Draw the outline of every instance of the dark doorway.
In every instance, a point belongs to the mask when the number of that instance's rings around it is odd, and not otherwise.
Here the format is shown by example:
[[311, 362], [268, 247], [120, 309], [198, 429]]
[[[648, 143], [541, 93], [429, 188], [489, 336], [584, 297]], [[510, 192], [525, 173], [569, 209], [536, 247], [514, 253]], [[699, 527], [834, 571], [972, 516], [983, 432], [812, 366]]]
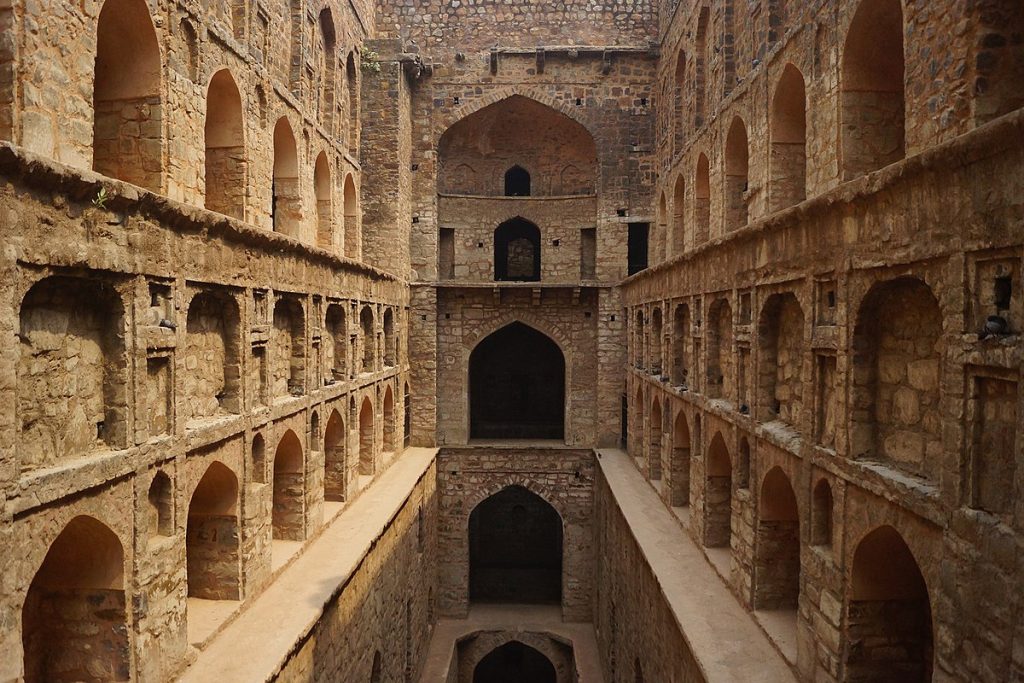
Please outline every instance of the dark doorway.
[[562, 525], [560, 516], [552, 506], [535, 494], [520, 486], [509, 486], [481, 503], [471, 513], [469, 522], [470, 600], [476, 602], [528, 603], [560, 603], [562, 571]]
[[514, 218], [500, 225], [495, 231], [494, 240], [495, 260], [494, 264], [496, 281], [540, 281], [541, 247], [541, 237], [539, 227], [522, 218]]
[[649, 223], [630, 223], [628, 226], [628, 275], [632, 275], [645, 269], [648, 267], [648, 247], [649, 227]]
[[512, 167], [505, 172], [505, 196], [531, 196], [531, 180], [529, 172], [517, 165]]
[[516, 641], [511, 641], [487, 654], [476, 666], [473, 676], [473, 683], [553, 683], [557, 680], [555, 668], [547, 657], [535, 649]]
[[472, 352], [469, 363], [470, 385], [470, 437], [488, 439], [564, 439], [565, 361], [561, 350], [549, 337], [517, 321], [497, 331], [482, 341]]

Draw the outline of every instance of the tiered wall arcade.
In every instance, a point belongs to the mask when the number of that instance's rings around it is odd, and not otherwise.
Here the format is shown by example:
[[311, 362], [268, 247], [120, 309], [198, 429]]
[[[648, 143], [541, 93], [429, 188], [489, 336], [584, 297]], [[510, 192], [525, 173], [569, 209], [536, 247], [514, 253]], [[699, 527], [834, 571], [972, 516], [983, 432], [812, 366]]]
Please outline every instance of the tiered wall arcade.
[[893, 0], [809, 4], [681, 2], [663, 17], [657, 126], [658, 204], [650, 258], [656, 266], [622, 284], [629, 328], [628, 418], [624, 438], [637, 464], [806, 680], [1005, 680], [1024, 671], [1019, 652], [1022, 567], [1017, 557], [1024, 520], [1019, 434], [1021, 430], [1021, 162], [1024, 11], [1014, 2], [904, 4]]
[[0, 126], [4, 216], [0, 326], [13, 342], [0, 350], [0, 498], [3, 502], [3, 622], [1, 678], [33, 680], [164, 680], [181, 670], [219, 626], [255, 597], [321, 527], [346, 507], [408, 445], [408, 289], [399, 278], [363, 262], [359, 163], [361, 50], [372, 8], [363, 3], [179, 3], [109, 0], [102, 3], [7, 3], [0, 11], [5, 38], [0, 56]]

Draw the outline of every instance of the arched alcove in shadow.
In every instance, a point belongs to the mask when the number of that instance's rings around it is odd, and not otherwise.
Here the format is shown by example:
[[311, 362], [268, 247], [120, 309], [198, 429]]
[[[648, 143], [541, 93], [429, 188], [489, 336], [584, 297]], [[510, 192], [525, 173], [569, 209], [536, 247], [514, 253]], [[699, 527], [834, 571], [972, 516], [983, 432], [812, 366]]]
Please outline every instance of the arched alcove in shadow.
[[496, 281], [539, 281], [541, 277], [541, 236], [539, 228], [531, 222], [521, 218], [514, 218], [503, 223], [494, 232], [494, 276]]
[[561, 603], [563, 522], [557, 511], [545, 500], [523, 487], [514, 485], [506, 488], [482, 502], [472, 511], [469, 521], [469, 600], [476, 602], [530, 603]]
[[555, 667], [549, 659], [539, 651], [518, 641], [513, 640], [493, 650], [478, 663], [473, 674], [473, 683], [519, 683], [527, 681], [531, 683], [553, 683], [557, 680]]
[[478, 344], [471, 354], [469, 363], [470, 413], [470, 438], [502, 438], [564, 439], [565, 359], [558, 345], [547, 336], [524, 324], [515, 321], [495, 332]]

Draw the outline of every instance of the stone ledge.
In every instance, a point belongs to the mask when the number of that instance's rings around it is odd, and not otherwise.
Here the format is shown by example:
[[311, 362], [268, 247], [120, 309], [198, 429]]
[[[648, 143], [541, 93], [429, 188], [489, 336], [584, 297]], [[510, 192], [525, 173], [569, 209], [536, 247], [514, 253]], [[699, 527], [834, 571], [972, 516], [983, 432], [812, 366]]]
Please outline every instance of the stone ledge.
[[233, 621], [212, 638], [190, 667], [183, 672], [179, 681], [205, 683], [209, 681], [264, 681], [273, 679], [292, 654], [311, 633], [323, 615], [325, 609], [344, 589], [368, 553], [387, 530], [407, 500], [410, 493], [429, 471], [438, 449], [410, 448], [323, 530]]
[[797, 680], [794, 673], [751, 615], [740, 604], [716, 572], [703, 552], [683, 530], [654, 490], [646, 482], [625, 453], [614, 449], [598, 449], [597, 462], [620, 513], [624, 517], [641, 552], [660, 587], [663, 596], [706, 681], [748, 683], [777, 683]]
[[269, 253], [290, 252], [314, 262], [321, 262], [343, 271], [349, 271], [375, 279], [402, 282], [396, 275], [298, 240], [207, 209], [175, 200], [128, 183], [93, 172], [71, 167], [7, 142], [0, 142], [0, 176], [10, 181], [17, 180], [33, 188], [63, 194], [70, 202], [89, 203], [100, 189], [106, 189], [107, 197], [104, 208], [96, 210], [106, 213], [118, 212], [146, 217], [179, 232], [205, 231], [208, 236], [262, 249]]
[[[902, 183], [908, 178], [925, 174], [939, 169], [964, 167], [986, 158], [1000, 155], [1019, 148], [1024, 137], [1024, 110], [1018, 110], [950, 140], [873, 172], [841, 183], [835, 187], [789, 208], [769, 214], [731, 232], [711, 239], [678, 256], [662, 261], [619, 282], [627, 290], [656, 278], [684, 263], [707, 257], [708, 253], [724, 247], [766, 236], [800, 221], [806, 221], [833, 211], [838, 207], [849, 205], [871, 198]], [[640, 303], [648, 299], [639, 299], [634, 303]]]

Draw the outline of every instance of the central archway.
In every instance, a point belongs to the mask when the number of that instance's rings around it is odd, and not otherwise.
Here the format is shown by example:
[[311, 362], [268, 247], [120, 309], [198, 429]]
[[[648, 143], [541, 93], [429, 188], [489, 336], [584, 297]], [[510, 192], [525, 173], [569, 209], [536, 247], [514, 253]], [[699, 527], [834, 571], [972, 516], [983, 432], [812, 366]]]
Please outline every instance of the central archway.
[[564, 439], [565, 358], [557, 344], [544, 334], [522, 323], [514, 322], [493, 333], [477, 345], [471, 354], [469, 364], [470, 438], [499, 439]]
[[546, 655], [535, 649], [518, 641], [510, 641], [487, 654], [476, 666], [473, 673], [473, 683], [517, 683], [528, 680], [532, 683], [555, 683], [557, 679], [555, 667]]
[[521, 486], [512, 484], [479, 504], [471, 513], [469, 521], [469, 590], [471, 602], [535, 603], [560, 603], [562, 588], [562, 551], [563, 543], [562, 520], [557, 511], [542, 498]]

